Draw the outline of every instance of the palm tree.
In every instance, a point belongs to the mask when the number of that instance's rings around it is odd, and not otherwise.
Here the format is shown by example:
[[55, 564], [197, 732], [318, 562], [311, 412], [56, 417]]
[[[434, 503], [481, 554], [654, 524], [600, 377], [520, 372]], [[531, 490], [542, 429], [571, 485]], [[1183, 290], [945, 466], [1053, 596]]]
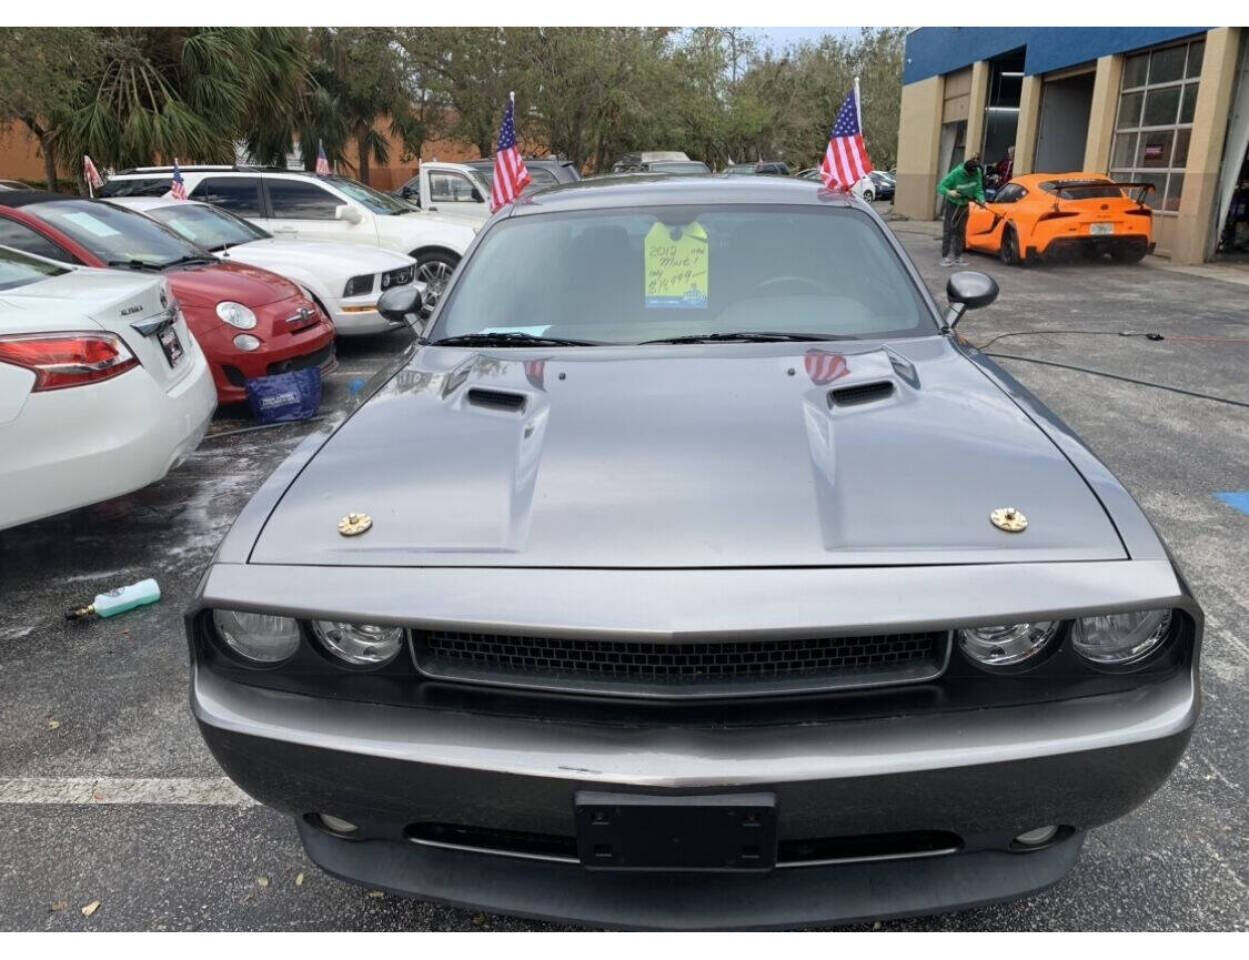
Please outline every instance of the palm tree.
[[90, 154], [99, 165], [127, 166], [165, 160], [233, 162], [235, 138], [270, 126], [271, 118], [286, 116], [297, 106], [309, 83], [304, 31], [292, 28], [105, 28], [96, 30], [101, 53], [95, 73], [81, 86], [80, 95], [65, 110], [55, 139], [56, 151], [70, 169], [76, 169], [83, 153]]

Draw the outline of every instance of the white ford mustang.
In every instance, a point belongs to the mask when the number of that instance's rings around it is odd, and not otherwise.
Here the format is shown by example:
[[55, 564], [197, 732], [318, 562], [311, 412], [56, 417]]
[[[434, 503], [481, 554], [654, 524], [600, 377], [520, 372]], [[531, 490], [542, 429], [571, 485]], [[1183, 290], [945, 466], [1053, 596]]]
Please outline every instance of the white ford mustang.
[[0, 530], [121, 495], [159, 480], [199, 444], [217, 404], [210, 370], [163, 278], [145, 274], [71, 267], [0, 246], [0, 458]]
[[412, 257], [380, 247], [312, 240], [278, 239], [261, 228], [218, 207], [194, 201], [181, 201], [167, 197], [111, 197], [108, 202], [135, 210], [162, 223], [220, 257], [273, 271], [303, 286], [331, 318], [339, 335], [373, 334], [400, 326], [381, 317], [376, 308], [379, 295], [389, 288], [413, 282], [416, 262]]

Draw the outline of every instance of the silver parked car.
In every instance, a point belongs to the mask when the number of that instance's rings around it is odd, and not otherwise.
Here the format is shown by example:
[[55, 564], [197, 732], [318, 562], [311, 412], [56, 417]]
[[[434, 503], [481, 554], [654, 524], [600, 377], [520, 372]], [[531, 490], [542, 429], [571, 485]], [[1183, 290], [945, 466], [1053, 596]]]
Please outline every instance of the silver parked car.
[[[933, 302], [901, 246], [861, 201], [782, 178], [608, 179], [545, 191], [496, 215], [477, 236], [418, 343], [371, 386], [350, 418], [307, 441], [251, 500], [220, 547], [188, 613], [194, 713], [211, 751], [243, 790], [294, 818], [310, 857], [331, 873], [363, 885], [484, 909], [608, 926], [686, 928], [785, 926], [930, 912], [1020, 896], [1057, 882], [1072, 868], [1088, 830], [1128, 813], [1161, 785], [1181, 757], [1197, 716], [1202, 612], [1141, 509], [1101, 462], [1035, 397], [952, 330], [964, 310], [989, 303], [998, 289], [984, 274], [954, 273], [946, 311]], [[402, 317], [422, 308], [408, 288], [386, 293], [384, 308]]]

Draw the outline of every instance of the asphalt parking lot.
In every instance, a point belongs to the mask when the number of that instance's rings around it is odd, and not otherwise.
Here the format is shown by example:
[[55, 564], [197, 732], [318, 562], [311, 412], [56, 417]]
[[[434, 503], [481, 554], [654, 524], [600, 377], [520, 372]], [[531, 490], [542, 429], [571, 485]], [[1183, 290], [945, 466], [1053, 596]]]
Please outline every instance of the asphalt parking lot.
[[[221, 419], [208, 440], [166, 481], [133, 495], [0, 533], [0, 928], [8, 930], [554, 929], [549, 925], [474, 913], [367, 891], [329, 878], [307, 861], [290, 822], [233, 792], [203, 745], [188, 712], [186, 654], [180, 614], [216, 544], [254, 488], [311, 428], [306, 424], [235, 433], [244, 424]], [[1129, 487], [1167, 540], [1208, 615], [1203, 667], [1204, 713], [1185, 760], [1164, 788], [1128, 818], [1091, 832], [1075, 872], [1052, 890], [1021, 902], [877, 925], [889, 930], [1192, 930], [1249, 928], [1249, 765], [1245, 704], [1249, 695], [1249, 518], [1217, 494], [1249, 490], [1249, 408], [1037, 362], [1066, 364], [1249, 404], [1249, 286], [1145, 265], [1071, 264], [1017, 269], [972, 254], [973, 266], [997, 276], [1003, 292], [996, 305], [968, 315], [958, 330], [976, 345], [1008, 333], [989, 347], [1003, 365], [1076, 429]], [[103, 589], [155, 575], [164, 592], [160, 604], [107, 621], [67, 625], [61, 613]], [[327, 385], [325, 405], [331, 416], [346, 406], [354, 386], [405, 346], [404, 334], [342, 344], [340, 369]], [[892, 224], [940, 300], [946, 274], [929, 225]], [[1118, 335], [1123, 331], [1162, 333], [1164, 340]]]

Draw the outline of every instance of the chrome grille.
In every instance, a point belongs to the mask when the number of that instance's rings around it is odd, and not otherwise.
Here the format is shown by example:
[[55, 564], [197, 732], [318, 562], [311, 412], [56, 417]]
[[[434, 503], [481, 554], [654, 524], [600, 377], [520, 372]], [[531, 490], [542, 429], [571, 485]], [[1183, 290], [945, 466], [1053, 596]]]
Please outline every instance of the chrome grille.
[[429, 677], [458, 681], [626, 696], [659, 697], [729, 697], [817, 691], [913, 682], [931, 679], [943, 672], [951, 641], [948, 631], [820, 638], [727, 640], [688, 643], [528, 636], [447, 631], [414, 631], [412, 639], [417, 667]]

